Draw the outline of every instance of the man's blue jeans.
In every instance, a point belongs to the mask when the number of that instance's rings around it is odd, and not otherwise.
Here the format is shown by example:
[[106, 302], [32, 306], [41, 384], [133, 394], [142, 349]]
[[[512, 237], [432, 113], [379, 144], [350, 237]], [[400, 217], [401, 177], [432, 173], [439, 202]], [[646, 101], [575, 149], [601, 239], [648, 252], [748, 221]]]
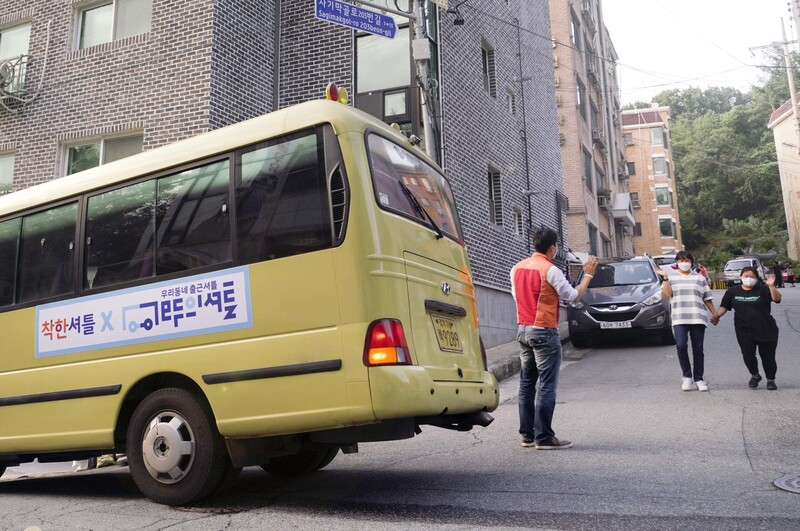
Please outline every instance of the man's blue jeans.
[[519, 324], [517, 339], [522, 348], [519, 398], [520, 433], [526, 438], [541, 443], [554, 436], [552, 420], [556, 402], [556, 394], [562, 355], [560, 336], [557, 329], [543, 329]]
[[[677, 354], [682, 372], [684, 378], [691, 378], [695, 381], [703, 380], [704, 376], [704, 337], [706, 329], [705, 325], [699, 324], [682, 324], [673, 326], [673, 330], [676, 342]], [[688, 353], [689, 339], [691, 336], [692, 356], [694, 361], [693, 366], [690, 362]]]

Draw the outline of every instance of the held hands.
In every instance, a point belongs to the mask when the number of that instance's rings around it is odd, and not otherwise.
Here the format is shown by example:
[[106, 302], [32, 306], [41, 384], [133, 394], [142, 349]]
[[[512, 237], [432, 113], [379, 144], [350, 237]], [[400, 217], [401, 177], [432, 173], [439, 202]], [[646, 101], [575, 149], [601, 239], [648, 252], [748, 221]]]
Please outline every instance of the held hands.
[[719, 322], [720, 320], [720, 316], [716, 311], [712, 317], [711, 317], [710, 321], [715, 327]]

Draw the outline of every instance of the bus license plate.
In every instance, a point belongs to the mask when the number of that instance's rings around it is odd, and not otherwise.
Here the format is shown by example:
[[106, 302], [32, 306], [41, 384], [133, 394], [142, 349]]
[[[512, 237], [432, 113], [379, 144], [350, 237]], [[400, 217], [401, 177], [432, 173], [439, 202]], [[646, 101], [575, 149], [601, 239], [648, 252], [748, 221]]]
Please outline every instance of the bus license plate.
[[619, 322], [601, 322], [600, 325], [601, 329], [615, 329], [632, 328], [632, 321], [621, 321]]
[[457, 331], [456, 322], [452, 319], [433, 315], [431, 316], [436, 336], [439, 346], [442, 351], [463, 352], [463, 348]]

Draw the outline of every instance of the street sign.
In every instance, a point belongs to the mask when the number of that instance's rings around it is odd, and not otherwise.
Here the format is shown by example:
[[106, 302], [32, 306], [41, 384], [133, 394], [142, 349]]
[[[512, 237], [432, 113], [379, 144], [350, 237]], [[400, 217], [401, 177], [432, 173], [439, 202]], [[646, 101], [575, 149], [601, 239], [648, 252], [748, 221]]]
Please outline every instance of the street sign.
[[389, 38], [394, 38], [397, 29], [394, 19], [389, 16], [344, 2], [337, 0], [314, 0], [316, 5], [315, 12], [315, 18], [369, 33]]

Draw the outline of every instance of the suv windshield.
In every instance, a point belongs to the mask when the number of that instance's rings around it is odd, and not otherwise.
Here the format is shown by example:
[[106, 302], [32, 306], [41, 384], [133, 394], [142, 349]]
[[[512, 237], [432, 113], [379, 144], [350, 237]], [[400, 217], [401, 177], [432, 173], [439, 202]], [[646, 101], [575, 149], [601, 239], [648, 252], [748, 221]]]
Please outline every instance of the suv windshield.
[[626, 261], [615, 263], [599, 264], [594, 276], [589, 284], [589, 288], [630, 285], [635, 285], [653, 283], [657, 281], [654, 271], [648, 262], [643, 261], [639, 262]]
[[[445, 234], [457, 240], [462, 240], [453, 194], [449, 184], [439, 172], [407, 150], [375, 134], [370, 134], [367, 141], [377, 202], [382, 208], [396, 212], [426, 225], [431, 226], [425, 212]], [[403, 184], [425, 211], [420, 212], [404, 189]]]
[[727, 271], [740, 270], [745, 267], [752, 267], [754, 264], [749, 260], [732, 260], [727, 263], [724, 269]]

